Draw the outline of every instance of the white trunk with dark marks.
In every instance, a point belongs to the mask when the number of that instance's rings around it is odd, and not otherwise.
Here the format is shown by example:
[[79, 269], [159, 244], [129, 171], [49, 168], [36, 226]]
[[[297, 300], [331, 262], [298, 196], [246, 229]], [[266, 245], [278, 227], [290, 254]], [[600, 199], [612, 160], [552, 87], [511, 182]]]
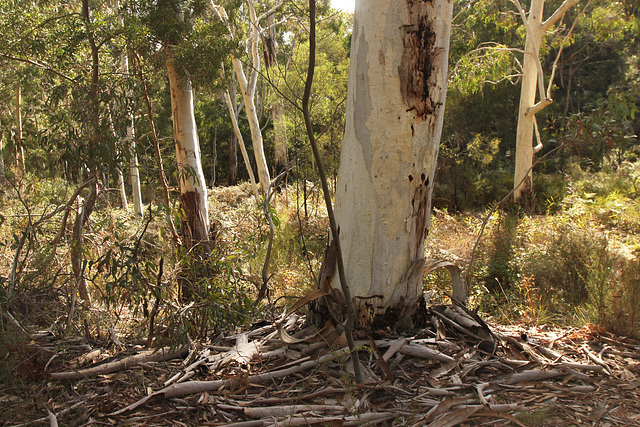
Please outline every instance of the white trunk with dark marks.
[[[347, 281], [355, 301], [357, 316], [356, 323], [361, 327], [384, 320], [408, 324], [421, 296], [424, 265], [424, 242], [429, 224], [433, 181], [444, 115], [450, 30], [453, 0], [379, 0], [356, 2], [348, 92], [346, 125], [336, 192], [336, 210]], [[330, 285], [334, 289], [340, 289], [339, 280], [335, 274]]]
[[192, 88], [190, 81], [175, 68], [169, 51], [166, 62], [170, 84], [174, 137], [181, 195], [181, 204], [187, 217], [186, 222], [189, 228], [185, 232], [191, 234], [183, 236], [187, 244], [200, 242], [208, 240], [209, 226], [207, 191], [201, 160], [201, 153], [194, 112]]

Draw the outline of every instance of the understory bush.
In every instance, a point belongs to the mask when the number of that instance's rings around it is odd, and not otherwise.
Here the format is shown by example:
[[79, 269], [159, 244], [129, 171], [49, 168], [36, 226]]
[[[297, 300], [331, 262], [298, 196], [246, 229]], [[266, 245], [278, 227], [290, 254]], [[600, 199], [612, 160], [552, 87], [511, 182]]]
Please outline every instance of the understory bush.
[[640, 230], [640, 212], [635, 181], [640, 174], [638, 164], [624, 164], [619, 167], [594, 173], [597, 178], [576, 166], [571, 167], [567, 176], [567, 191], [557, 212], [540, 217], [509, 212], [499, 213], [488, 225], [488, 232], [480, 247], [479, 265], [473, 275], [476, 287], [486, 290], [482, 294], [481, 309], [511, 321], [561, 321], [571, 323], [595, 322], [619, 333], [637, 335], [640, 321], [640, 241], [636, 235]]

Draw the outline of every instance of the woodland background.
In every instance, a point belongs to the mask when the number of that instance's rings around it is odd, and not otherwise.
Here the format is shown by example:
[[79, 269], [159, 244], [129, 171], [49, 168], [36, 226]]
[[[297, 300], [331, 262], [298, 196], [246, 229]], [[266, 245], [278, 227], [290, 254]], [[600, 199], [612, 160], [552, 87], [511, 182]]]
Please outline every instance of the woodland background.
[[[240, 1], [224, 2], [235, 39], [226, 38], [228, 29], [205, 18], [205, 2], [192, 2], [189, 24], [169, 20], [171, 1], [92, 2], [93, 25], [87, 28], [74, 1], [61, 2], [2, 0], [0, 4], [0, 160], [0, 305], [4, 314], [0, 342], [0, 380], [16, 381], [24, 339], [12, 324], [42, 329], [64, 336], [106, 337], [110, 330], [158, 346], [214, 336], [273, 317], [278, 310], [313, 289], [327, 241], [327, 221], [315, 162], [308, 147], [303, 115], [297, 106], [303, 91], [308, 51], [306, 2], [286, 1], [277, 11], [273, 34], [261, 41], [278, 44], [272, 66], [259, 69], [256, 99], [271, 176], [289, 169], [267, 209], [275, 227], [267, 298], [255, 304], [269, 245], [270, 227], [264, 211], [253, 196], [222, 93], [238, 94], [227, 58], [232, 52], [246, 62], [244, 43], [249, 37], [247, 11]], [[469, 267], [471, 306], [495, 321], [566, 325], [597, 324], [614, 333], [638, 337], [640, 317], [640, 116], [640, 8], [635, 0], [582, 2], [570, 10], [542, 46], [542, 62], [547, 78], [563, 42], [553, 86], [553, 103], [537, 115], [543, 148], [538, 157], [551, 153], [534, 167], [535, 203], [527, 213], [500, 202], [512, 188], [521, 55], [507, 48], [523, 48], [525, 32], [513, 4], [505, 0], [455, 0], [448, 96], [433, 199], [434, 217], [427, 243], [428, 255]], [[186, 69], [194, 85], [196, 116], [209, 197], [214, 246], [206, 261], [172, 241], [169, 222], [181, 222], [169, 92], [161, 45], [173, 36], [177, 62]], [[319, 1], [317, 64], [310, 109], [327, 173], [335, 183], [343, 129], [352, 17]], [[88, 165], [98, 165], [96, 206], [85, 231], [82, 271], [88, 282], [92, 302], [78, 301], [70, 258], [71, 222], [81, 209], [82, 200], [70, 197], [87, 177]], [[118, 170], [127, 177], [132, 154], [127, 132], [127, 114], [132, 113], [144, 211], [138, 216], [124, 203], [118, 190]], [[91, 37], [99, 48], [99, 139], [91, 140], [88, 115], [91, 110]], [[435, 301], [446, 299], [449, 278], [437, 273], [425, 277], [424, 285]], [[168, 207], [164, 202], [154, 145], [155, 132], [171, 193]], [[191, 281], [196, 292], [188, 303], [177, 298], [178, 282]], [[252, 140], [243, 111], [238, 122], [246, 141]], [[258, 13], [269, 10], [276, 2], [253, 1]], [[129, 58], [130, 72], [122, 72], [121, 55]], [[551, 10], [562, 2], [550, 0], [547, 7]], [[482, 229], [478, 249], [472, 249]], [[571, 36], [564, 40], [576, 18]]]

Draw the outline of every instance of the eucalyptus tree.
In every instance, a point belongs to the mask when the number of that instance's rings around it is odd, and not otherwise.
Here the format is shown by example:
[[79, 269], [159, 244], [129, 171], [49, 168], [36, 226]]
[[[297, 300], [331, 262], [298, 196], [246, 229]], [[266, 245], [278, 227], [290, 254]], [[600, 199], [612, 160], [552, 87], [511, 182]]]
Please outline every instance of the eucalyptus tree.
[[[245, 0], [242, 6], [238, 11], [234, 11], [233, 15], [245, 15], [244, 32], [239, 19], [230, 19], [230, 11], [238, 2], [227, 4], [211, 2], [211, 7], [218, 20], [228, 26], [228, 37], [239, 42], [241, 37], [243, 38], [239, 45], [244, 46], [249, 72], [245, 71], [245, 65], [241, 56], [242, 50], [232, 51], [230, 56], [231, 62], [240, 91], [251, 133], [252, 142], [261, 193], [265, 196], [271, 183], [271, 177], [267, 163], [264, 145], [264, 140], [260, 123], [257, 102], [257, 86], [261, 65], [259, 48], [261, 41], [267, 39], [268, 33], [273, 33], [276, 23], [273, 19], [269, 20], [277, 8], [281, 7], [282, 1], [273, 4], [269, 1], [257, 2], [253, 0]], [[242, 137], [239, 133], [239, 127], [234, 125], [236, 136], [241, 147], [247, 168], [251, 169], [245, 154]], [[224, 96], [232, 116], [237, 116], [234, 102], [227, 91]], [[274, 46], [268, 43], [263, 48], [269, 57], [273, 57], [271, 50]], [[256, 6], [258, 2], [265, 10], [260, 16], [256, 12]], [[267, 27], [263, 27], [262, 21], [267, 21]], [[253, 187], [253, 178], [249, 172]]]
[[[150, 30], [151, 44], [155, 41], [161, 44], [164, 61], [169, 79], [174, 139], [180, 191], [180, 203], [184, 214], [183, 227], [183, 243], [189, 248], [200, 243], [208, 248], [209, 236], [209, 220], [207, 190], [202, 164], [200, 144], [195, 117], [193, 80], [214, 72], [206, 69], [214, 58], [220, 58], [219, 52], [206, 59], [206, 55], [218, 46], [210, 35], [198, 41], [199, 36], [203, 34], [205, 25], [201, 19], [202, 12], [201, 3], [177, 0], [159, 0], [151, 3], [142, 2], [145, 9], [143, 19]], [[220, 63], [211, 67], [215, 70], [220, 69]]]
[[410, 327], [422, 296], [422, 279], [425, 266], [424, 243], [429, 224], [434, 175], [442, 126], [446, 92], [450, 29], [453, 4], [452, 0], [413, 1], [395, 0], [384, 2], [356, 0], [347, 101], [346, 128], [342, 146], [335, 199], [337, 222], [340, 230], [339, 239], [335, 239], [337, 260], [344, 256], [343, 265], [338, 264], [338, 272], [323, 283], [323, 290], [341, 300], [341, 286], [346, 281], [354, 298], [357, 324], [361, 327], [384, 324]]
[[[516, 138], [516, 153], [514, 177], [514, 198], [518, 203], [530, 204], [533, 198], [532, 169], [534, 153], [539, 151], [542, 147], [535, 115], [553, 102], [551, 94], [554, 70], [552, 71], [551, 82], [545, 92], [544, 72], [540, 58], [540, 51], [545, 34], [561, 19], [568, 10], [578, 3], [578, 0], [565, 0], [548, 18], [544, 19], [544, 12], [545, 0], [532, 0], [527, 17], [522, 6], [518, 0], [512, 0], [518, 9], [526, 29], [526, 37], [522, 70], [522, 78]], [[538, 142], [534, 148], [534, 130], [538, 136]], [[539, 99], [535, 96], [538, 89]]]

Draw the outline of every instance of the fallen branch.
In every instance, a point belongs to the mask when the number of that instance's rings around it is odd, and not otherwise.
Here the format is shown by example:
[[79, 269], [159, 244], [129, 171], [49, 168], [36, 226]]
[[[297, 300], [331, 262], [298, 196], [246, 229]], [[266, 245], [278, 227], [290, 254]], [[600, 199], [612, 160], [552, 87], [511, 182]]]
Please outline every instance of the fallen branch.
[[525, 382], [540, 381], [557, 377], [567, 375], [564, 372], [557, 370], [539, 371], [541, 370], [527, 370], [522, 372], [513, 374], [507, 378], [506, 384], [510, 385], [514, 385], [521, 382]]
[[[118, 415], [136, 408], [142, 405], [153, 398], [161, 395], [166, 398], [188, 395], [208, 391], [217, 390], [224, 386], [230, 386], [234, 380], [229, 379], [227, 380], [199, 381], [192, 381], [184, 383], [175, 384], [157, 391], [134, 403], [111, 414], [112, 415]], [[249, 376], [246, 380], [249, 384], [269, 381], [281, 378], [322, 365], [323, 364], [334, 360], [349, 351], [343, 348], [341, 351], [333, 352], [325, 355], [317, 359], [308, 361], [296, 366], [266, 373]]]
[[188, 350], [188, 345], [173, 351], [168, 347], [155, 351], [151, 350], [147, 351], [115, 361], [84, 369], [54, 373], [51, 374], [51, 378], [55, 380], [70, 380], [111, 373], [126, 369], [145, 363], [169, 360], [185, 354]]

